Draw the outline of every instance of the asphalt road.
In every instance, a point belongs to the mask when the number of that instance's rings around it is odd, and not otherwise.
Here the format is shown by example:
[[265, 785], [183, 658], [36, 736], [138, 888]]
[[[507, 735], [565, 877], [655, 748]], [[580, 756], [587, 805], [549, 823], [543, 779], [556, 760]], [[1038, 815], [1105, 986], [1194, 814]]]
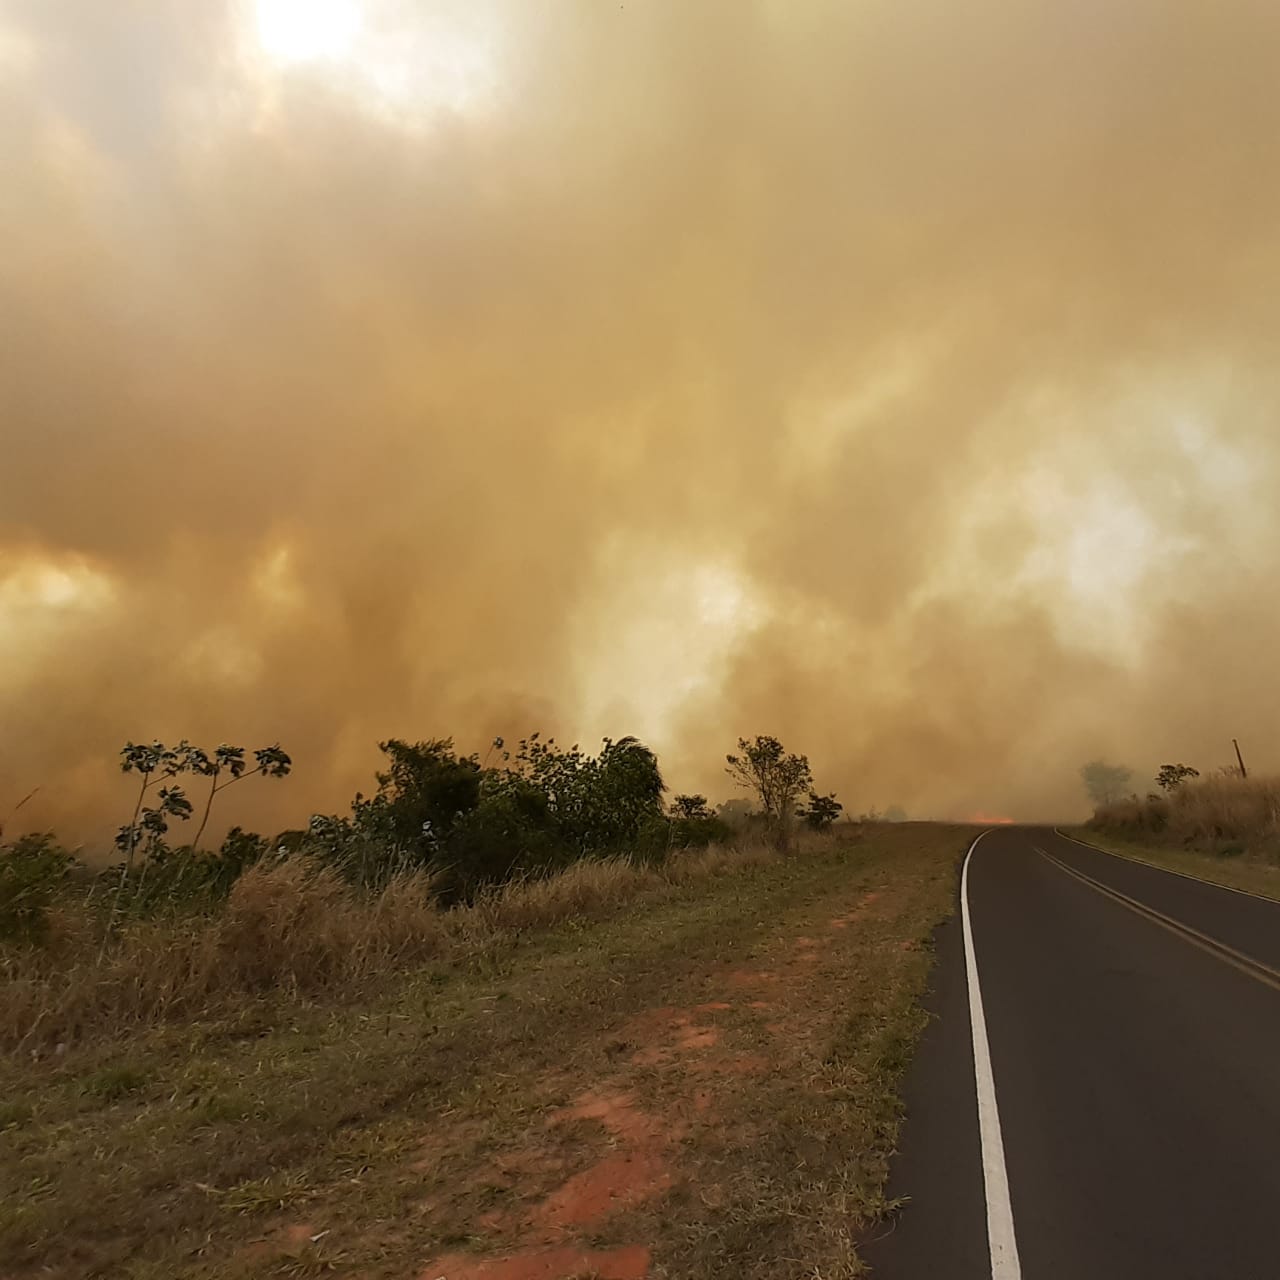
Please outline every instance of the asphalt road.
[[[877, 1280], [1271, 1280], [1280, 1279], [1280, 979], [1280, 905], [1099, 853], [1045, 830], [1006, 828], [985, 835], [971, 854], [967, 877], [968, 923], [982, 1009], [975, 1020], [961, 911], [939, 933], [930, 1025], [906, 1082], [907, 1119], [889, 1193], [909, 1198], [889, 1230], [863, 1248]], [[990, 1090], [974, 1081], [985, 1042], [990, 1064]]]

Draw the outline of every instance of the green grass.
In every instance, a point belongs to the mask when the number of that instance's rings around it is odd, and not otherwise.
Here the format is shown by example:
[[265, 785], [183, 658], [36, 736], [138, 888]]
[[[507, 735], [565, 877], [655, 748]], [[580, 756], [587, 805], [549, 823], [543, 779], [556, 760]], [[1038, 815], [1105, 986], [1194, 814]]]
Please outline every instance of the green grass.
[[1266, 860], [1243, 853], [1238, 846], [1225, 845], [1225, 852], [1217, 854], [1119, 838], [1085, 828], [1067, 832], [1086, 843], [1128, 858], [1280, 901], [1280, 868]]
[[[412, 1277], [443, 1253], [496, 1254], [526, 1244], [524, 1222], [551, 1193], [613, 1149], [595, 1121], [549, 1124], [549, 1117], [588, 1091], [625, 1092], [642, 1114], [671, 1125], [669, 1189], [580, 1230], [584, 1246], [646, 1244], [665, 1275], [700, 1279], [860, 1275], [855, 1238], [886, 1209], [882, 1187], [899, 1120], [898, 1080], [924, 1019], [917, 1002], [930, 966], [930, 931], [951, 909], [956, 868], [968, 835], [955, 829], [905, 825], [833, 842], [823, 851], [677, 888], [614, 919], [542, 930], [467, 967], [428, 966], [394, 979], [360, 1005], [263, 997], [211, 1021], [165, 1026], [44, 1056], [0, 1059], [0, 1127], [8, 1153], [0, 1166], [0, 1274], [17, 1277], [238, 1280], [277, 1275]], [[648, 1062], [670, 1038], [663, 1017], [710, 1002], [732, 1007], [696, 1015], [719, 1039], [704, 1055]], [[769, 973], [759, 1010], [735, 981]], [[812, 960], [797, 950], [802, 935], [817, 940]], [[515, 1204], [514, 1220], [493, 1218]]]

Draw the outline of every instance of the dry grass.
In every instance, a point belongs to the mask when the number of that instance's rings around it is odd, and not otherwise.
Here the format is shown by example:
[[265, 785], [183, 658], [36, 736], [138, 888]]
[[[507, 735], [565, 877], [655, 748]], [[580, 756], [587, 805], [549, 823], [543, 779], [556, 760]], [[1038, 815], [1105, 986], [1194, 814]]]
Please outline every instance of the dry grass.
[[1096, 830], [1128, 838], [1157, 841], [1220, 852], [1250, 852], [1274, 861], [1280, 853], [1280, 778], [1215, 776], [1184, 784], [1170, 796], [1143, 800], [1133, 799], [1098, 808], [1090, 827]]
[[469, 907], [442, 912], [433, 902], [430, 879], [420, 874], [399, 876], [377, 895], [352, 890], [333, 870], [303, 856], [253, 867], [237, 881], [223, 910], [215, 916], [130, 922], [106, 950], [100, 949], [90, 917], [82, 910], [64, 908], [56, 915], [50, 947], [12, 952], [0, 959], [0, 1048], [28, 1050], [71, 1044], [94, 1035], [204, 1016], [257, 993], [273, 991], [299, 997], [358, 988], [379, 977], [436, 958], [463, 964], [510, 946], [521, 934], [569, 921], [607, 918], [636, 898], [761, 864], [775, 857], [761, 845], [678, 853], [658, 868], [644, 867], [624, 858], [582, 861], [551, 877], [511, 884], [482, 895]]
[[[570, 1232], [585, 1251], [650, 1247], [654, 1274], [689, 1280], [850, 1279], [864, 1273], [855, 1244], [885, 1210], [883, 1180], [900, 1113], [896, 1083], [924, 1017], [916, 1001], [930, 965], [930, 930], [953, 909], [956, 868], [972, 832], [923, 826], [842, 828], [790, 859], [755, 850], [690, 854], [660, 869], [592, 864], [529, 907], [515, 888], [469, 913], [443, 913], [449, 923], [439, 956], [360, 990], [358, 999], [244, 998], [207, 1019], [164, 1022], [122, 1038], [93, 1037], [72, 1053], [0, 1055], [0, 1273], [13, 1280], [244, 1280], [326, 1274], [392, 1280], [447, 1273], [428, 1264], [457, 1253], [474, 1263], [529, 1246], [540, 1207], [633, 1150], [594, 1119], [555, 1120], [586, 1097], [625, 1098], [671, 1178]], [[483, 963], [458, 962], [462, 924], [495, 946]], [[264, 908], [298, 920], [284, 889]], [[561, 927], [539, 928], [560, 909], [576, 913]], [[507, 925], [493, 923], [506, 897]]]
[[1280, 898], [1280, 778], [1216, 776], [1186, 783], [1170, 796], [1140, 800], [1135, 798], [1099, 808], [1083, 833], [1086, 839], [1119, 854], [1263, 896]]

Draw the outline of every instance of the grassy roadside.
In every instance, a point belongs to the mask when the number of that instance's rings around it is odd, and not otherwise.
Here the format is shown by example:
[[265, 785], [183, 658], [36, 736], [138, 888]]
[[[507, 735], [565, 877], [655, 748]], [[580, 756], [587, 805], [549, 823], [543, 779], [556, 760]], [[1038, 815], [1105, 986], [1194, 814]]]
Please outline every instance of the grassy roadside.
[[241, 1278], [316, 1275], [497, 1280], [563, 1276], [840, 1277], [859, 1275], [854, 1238], [885, 1209], [882, 1187], [898, 1124], [897, 1080], [924, 1018], [916, 1002], [929, 970], [928, 935], [949, 911], [963, 831], [909, 825], [833, 842], [827, 850], [681, 887], [604, 922], [575, 921], [533, 934], [462, 969], [426, 964], [359, 1006], [256, 1000], [216, 1020], [160, 1027], [36, 1060], [12, 1055], [0, 1065], [0, 1135], [10, 1154], [0, 1167], [0, 1274], [5, 1276]]
[[1280, 869], [1271, 863], [1244, 855], [1230, 857], [1122, 839], [1087, 828], [1067, 829], [1066, 833], [1091, 845], [1134, 860], [1280, 901]]

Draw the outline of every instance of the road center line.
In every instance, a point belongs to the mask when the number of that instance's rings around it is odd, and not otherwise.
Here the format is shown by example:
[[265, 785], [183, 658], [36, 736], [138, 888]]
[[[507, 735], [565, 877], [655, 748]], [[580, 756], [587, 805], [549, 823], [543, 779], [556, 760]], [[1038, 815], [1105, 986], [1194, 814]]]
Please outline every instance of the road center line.
[[1221, 960], [1267, 986], [1280, 990], [1280, 972], [1261, 961], [1257, 960], [1198, 930], [1139, 901], [1068, 865], [1036, 845], [1036, 852], [1064, 872], [1135, 913]]
[[1097, 853], [1101, 853], [1116, 860], [1148, 868], [1224, 891], [1275, 905], [1280, 905], [1280, 899], [1257, 893], [1230, 885], [1226, 885], [1188, 872], [1167, 867], [1135, 857], [1122, 855], [1067, 834], [1055, 826], [1054, 833], [1060, 838]]
[[968, 888], [969, 865], [978, 843], [988, 832], [984, 832], [976, 838], [966, 854], [961, 876], [961, 910], [973, 1047], [975, 1078], [987, 1213], [987, 1230], [991, 1260], [991, 1280], [1020, 1280], [1021, 1272], [1013, 1221], [1004, 1151], [970, 919]]

